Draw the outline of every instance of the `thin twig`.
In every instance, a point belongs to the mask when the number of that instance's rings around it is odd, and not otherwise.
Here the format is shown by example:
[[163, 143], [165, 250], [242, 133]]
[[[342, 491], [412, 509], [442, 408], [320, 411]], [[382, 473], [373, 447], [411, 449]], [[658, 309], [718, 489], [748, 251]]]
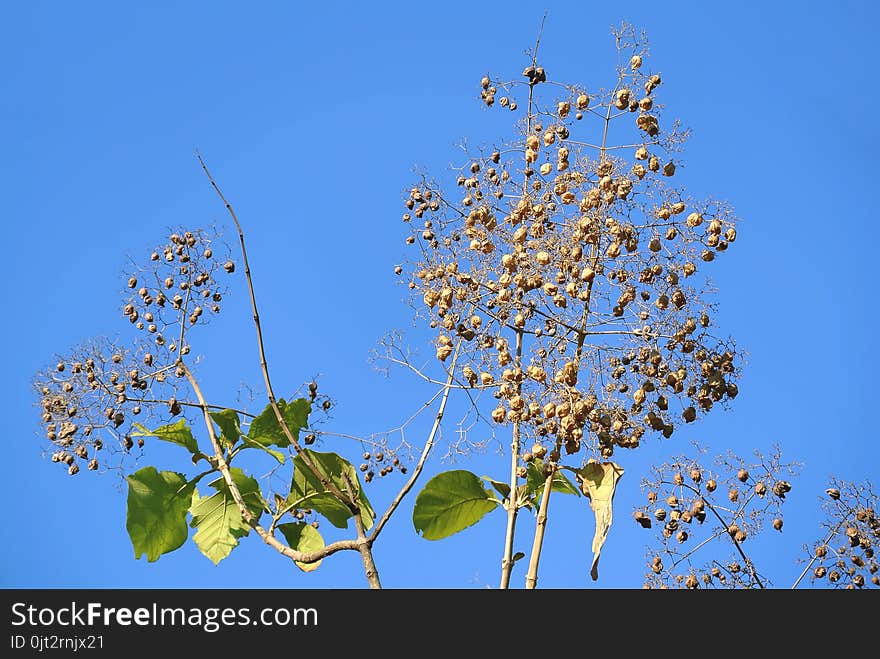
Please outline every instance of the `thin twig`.
[[374, 542], [383, 528], [404, 498], [412, 488], [421, 473], [428, 456], [434, 444], [435, 438], [444, 415], [455, 368], [462, 342], [460, 338], [456, 345], [446, 384], [434, 422], [424, 445], [419, 459], [411, 475], [375, 526], [369, 538], [370, 542]]
[[[796, 589], [799, 584], [809, 571], [819, 557], [814, 555], [805, 568], [791, 587], [792, 590]], [[844, 518], [830, 533], [822, 545], [826, 545], [831, 541], [842, 526], [848, 521]]]
[[223, 194], [207, 167], [200, 153], [195, 151], [199, 162], [211, 185], [223, 203], [234, 223], [238, 233], [251, 305], [259, 352], [260, 362], [268, 399], [274, 411], [278, 422], [288, 440], [302, 458], [304, 464], [337, 499], [349, 508], [354, 515], [359, 514], [359, 506], [356, 501], [348, 499], [330, 479], [316, 466], [308, 455], [301, 447], [296, 436], [290, 430], [277, 402], [272, 386], [268, 368], [264, 344], [252, 277], [248, 259], [243, 231], [234, 210]]

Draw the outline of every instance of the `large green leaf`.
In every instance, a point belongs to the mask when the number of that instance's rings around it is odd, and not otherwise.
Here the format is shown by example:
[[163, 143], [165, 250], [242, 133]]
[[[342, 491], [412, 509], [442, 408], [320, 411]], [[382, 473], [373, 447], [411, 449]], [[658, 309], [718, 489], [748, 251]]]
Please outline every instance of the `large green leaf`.
[[596, 526], [592, 544], [593, 556], [590, 574], [594, 581], [598, 579], [598, 564], [602, 548], [609, 532], [613, 517], [613, 500], [617, 483], [624, 473], [623, 468], [613, 462], [605, 462], [601, 463], [591, 460], [582, 468], [576, 471], [580, 478], [583, 492], [589, 497], [592, 510], [595, 514]]
[[243, 434], [240, 427], [240, 420], [237, 412], [231, 409], [225, 409], [219, 412], [211, 412], [210, 416], [219, 427], [221, 431], [219, 439], [223, 446], [230, 448], [236, 444], [239, 438]]
[[[291, 548], [301, 552], [311, 552], [321, 550], [325, 545], [324, 540], [318, 531], [310, 524], [303, 522], [282, 524], [277, 526], [278, 530], [283, 534], [288, 544]], [[317, 569], [323, 561], [319, 560], [313, 563], [304, 563], [299, 561], [295, 561], [296, 565], [305, 572], [309, 572]]]
[[163, 426], [151, 431], [139, 423], [132, 424], [137, 430], [130, 433], [134, 436], [142, 436], [155, 437], [161, 440], [176, 444], [185, 448], [192, 454], [196, 454], [200, 453], [197, 443], [185, 419], [181, 418], [176, 423]]
[[195, 491], [195, 483], [188, 483], [183, 474], [167, 471], [158, 472], [153, 466], [147, 466], [127, 477], [128, 487], [126, 527], [134, 548], [136, 560], [146, 553], [148, 562], [154, 562], [162, 555], [178, 548], [186, 541], [188, 534], [186, 519]]
[[[217, 491], [209, 497], [195, 498], [189, 511], [193, 514], [190, 526], [197, 529], [193, 539], [203, 554], [216, 564], [231, 553], [238, 544], [238, 539], [248, 535], [250, 528], [243, 518], [240, 509], [234, 500], [224, 479], [220, 477], [209, 484]], [[230, 473], [245, 503], [252, 514], [258, 519], [266, 505], [262, 497], [257, 481], [246, 475], [238, 468], [231, 468]]]
[[[247, 434], [250, 439], [264, 446], [274, 445], [284, 449], [291, 443], [283, 431], [271, 404], [269, 404], [258, 417], [251, 422]], [[306, 427], [311, 409], [311, 403], [303, 397], [288, 403], [282, 398], [277, 403], [283, 419], [294, 437], [298, 440], [300, 430]]]
[[[530, 495], [535, 495], [535, 500], [538, 504], [542, 495], [546, 478], [543, 472], [544, 466], [543, 461], [539, 459], [535, 459], [528, 464], [526, 479], [527, 490]], [[580, 495], [579, 491], [576, 487], [562, 472], [557, 470], [554, 475], [552, 484], [551, 491], [566, 494]]]
[[322, 482], [306, 464], [305, 457], [323, 474], [323, 478], [343, 494], [348, 494], [350, 484], [360, 509], [362, 522], [365, 529], [371, 528], [376, 515], [362, 487], [356, 470], [352, 464], [334, 452], [324, 453], [306, 449], [294, 458], [294, 473], [287, 504], [288, 508], [311, 508], [323, 515], [337, 528], [347, 528], [348, 520], [352, 515], [348, 506], [337, 498], [329, 487]]
[[413, 522], [417, 532], [421, 531], [424, 538], [430, 540], [442, 539], [460, 531], [474, 524], [499, 504], [490, 491], [485, 488], [477, 475], [464, 470], [453, 470], [438, 474], [428, 481], [416, 499], [413, 515]]

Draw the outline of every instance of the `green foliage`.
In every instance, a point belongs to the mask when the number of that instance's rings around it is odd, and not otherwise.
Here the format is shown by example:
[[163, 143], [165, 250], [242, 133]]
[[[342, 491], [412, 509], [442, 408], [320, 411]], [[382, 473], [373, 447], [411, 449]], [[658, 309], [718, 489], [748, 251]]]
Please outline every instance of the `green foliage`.
[[285, 455], [280, 451], [268, 447], [253, 440], [246, 436], [243, 437], [244, 448], [253, 448], [261, 450], [272, 456], [279, 464], [284, 464], [285, 460]]
[[362, 487], [355, 468], [352, 464], [334, 452], [321, 453], [306, 449], [294, 458], [294, 473], [290, 491], [286, 504], [287, 508], [311, 508], [324, 516], [337, 528], [347, 528], [348, 520], [353, 514], [349, 507], [335, 496], [330, 488], [318, 478], [306, 464], [304, 456], [324, 475], [324, 479], [344, 495], [352, 494], [360, 509], [361, 519], [365, 529], [371, 528], [376, 515]]
[[[248, 535], [250, 528], [243, 518], [240, 509], [234, 500], [224, 479], [221, 477], [210, 483], [217, 492], [207, 497], [195, 497], [190, 510], [193, 516], [189, 526], [198, 529], [193, 539], [203, 554], [216, 564], [231, 553], [238, 544], [238, 539]], [[258, 519], [266, 506], [256, 480], [246, 475], [239, 468], [231, 468], [230, 473], [245, 503], [252, 514]]]
[[510, 491], [510, 485], [504, 482], [498, 481], [486, 476], [483, 476], [482, 479], [489, 483], [505, 499], [509, 497]]
[[[278, 530], [283, 534], [288, 544], [291, 548], [301, 552], [311, 552], [321, 550], [325, 545], [324, 541], [318, 530], [308, 523], [303, 522], [282, 524], [277, 526]], [[320, 560], [313, 563], [307, 563], [295, 561], [296, 565], [305, 572], [314, 571], [319, 567], [322, 561]]]
[[442, 539], [460, 531], [476, 523], [486, 514], [497, 507], [499, 503], [492, 493], [483, 486], [480, 478], [473, 473], [463, 470], [454, 470], [440, 473], [428, 482], [417, 497], [413, 513], [413, 523], [417, 532], [421, 531], [424, 538], [430, 540]]
[[[526, 486], [529, 497], [533, 496], [536, 504], [539, 504], [542, 495], [546, 477], [543, 472], [544, 464], [542, 460], [535, 458], [527, 465]], [[551, 491], [567, 494], [581, 495], [576, 486], [560, 471], [556, 471], [553, 477]]]
[[211, 412], [210, 416], [219, 427], [221, 431], [219, 439], [221, 446], [228, 448], [232, 448], [243, 434], [240, 427], [240, 420], [238, 414], [233, 410], [229, 409], [225, 409], [219, 412]]
[[[251, 422], [247, 435], [249, 439], [265, 447], [273, 445], [283, 448], [289, 447], [290, 443], [279, 422], [273, 408], [270, 403], [258, 417]], [[299, 439], [299, 431], [307, 426], [311, 405], [307, 399], [300, 398], [288, 403], [282, 398], [277, 401], [278, 407], [285, 422], [294, 438]]]
[[186, 419], [182, 418], [175, 423], [163, 426], [151, 431], [138, 422], [132, 425], [138, 430], [131, 432], [131, 436], [138, 436], [155, 437], [161, 440], [176, 444], [185, 448], [191, 453], [195, 455], [200, 453], [197, 443], [187, 423]]
[[188, 482], [181, 473], [166, 471], [158, 472], [155, 467], [147, 466], [127, 477], [128, 487], [126, 527], [133, 545], [137, 560], [145, 553], [149, 562], [154, 562], [163, 554], [168, 553], [180, 547], [188, 537], [186, 517], [195, 493], [195, 482]]

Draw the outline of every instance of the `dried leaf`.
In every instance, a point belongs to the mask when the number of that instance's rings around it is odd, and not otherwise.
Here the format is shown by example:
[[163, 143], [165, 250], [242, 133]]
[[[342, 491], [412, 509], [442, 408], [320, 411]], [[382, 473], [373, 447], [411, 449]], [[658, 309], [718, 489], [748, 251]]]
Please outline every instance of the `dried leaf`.
[[595, 514], [596, 522], [596, 528], [592, 544], [593, 558], [590, 574], [594, 581], [598, 579], [598, 563], [602, 547], [607, 537], [612, 521], [613, 514], [612, 505], [617, 482], [624, 473], [623, 468], [612, 462], [599, 463], [591, 460], [581, 469], [577, 471], [583, 493], [590, 498], [590, 505]]

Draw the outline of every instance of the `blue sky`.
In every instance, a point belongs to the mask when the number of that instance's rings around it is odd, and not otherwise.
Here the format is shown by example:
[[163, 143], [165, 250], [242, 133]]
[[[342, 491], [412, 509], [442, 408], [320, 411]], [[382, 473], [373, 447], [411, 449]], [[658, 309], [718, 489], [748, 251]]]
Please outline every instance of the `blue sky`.
[[[588, 581], [593, 518], [584, 499], [559, 500], [551, 518], [539, 583], [546, 587], [640, 587], [646, 537], [629, 518], [647, 465], [689, 448], [689, 440], [747, 455], [780, 444], [786, 457], [804, 464], [786, 508], [786, 530], [771, 543], [755, 543], [756, 561], [781, 587], [797, 577], [800, 546], [818, 535], [818, 499], [830, 474], [857, 481], [878, 477], [872, 329], [878, 320], [871, 242], [879, 132], [873, 44], [879, 11], [869, 2], [610, 4], [550, 2], [543, 6], [502, 3], [260, 3], [91, 3], [32, 2], [5, 5], [0, 30], [4, 101], [0, 106], [0, 141], [9, 315], [3, 329], [6, 448], [0, 472], [9, 516], [0, 533], [2, 586], [193, 587], [359, 587], [364, 584], [357, 555], [336, 555], [314, 573], [302, 574], [252, 536], [216, 568], [191, 543], [153, 564], [135, 560], [124, 526], [125, 496], [117, 475], [69, 477], [40, 455], [39, 423], [30, 384], [32, 375], [84, 338], [128, 331], [118, 311], [126, 257], [146, 254], [173, 226], [219, 224], [233, 242], [232, 228], [194, 159], [199, 148], [245, 224], [275, 386], [283, 396], [315, 375], [337, 402], [329, 429], [359, 435], [396, 426], [432, 394], [404, 371], [385, 379], [369, 363], [369, 354], [386, 331], [403, 328], [412, 345], [430, 353], [391, 270], [404, 256], [401, 202], [419, 167], [439, 172], [458, 157], [457, 142], [486, 143], [501, 136], [478, 100], [479, 78], [489, 71], [512, 77], [522, 71], [544, 9], [549, 12], [539, 58], [553, 78], [603, 85], [614, 57], [609, 27], [626, 19], [650, 34], [653, 66], [663, 73], [666, 110], [693, 130], [681, 174], [692, 192], [730, 201], [742, 218], [737, 245], [712, 271], [721, 307], [717, 320], [750, 354], [732, 409], [619, 458], [627, 470], [616, 499], [618, 516], [603, 554], [601, 581]], [[483, 587], [497, 584], [504, 528], [500, 511], [454, 538], [430, 543], [413, 533], [408, 499], [374, 550], [384, 585], [392, 587]], [[237, 278], [223, 315], [202, 333], [200, 374], [210, 399], [232, 403], [261, 381], [243, 281]], [[493, 445], [485, 454], [459, 458], [454, 465], [501, 476], [506, 462]], [[375, 507], [384, 507], [400, 481], [388, 476], [369, 491]], [[158, 449], [142, 463], [181, 470], [176, 452]], [[427, 476], [445, 468], [442, 446], [429, 462]], [[356, 446], [339, 442], [322, 447], [357, 456]], [[516, 545], [525, 550], [532, 540], [526, 531]]]

